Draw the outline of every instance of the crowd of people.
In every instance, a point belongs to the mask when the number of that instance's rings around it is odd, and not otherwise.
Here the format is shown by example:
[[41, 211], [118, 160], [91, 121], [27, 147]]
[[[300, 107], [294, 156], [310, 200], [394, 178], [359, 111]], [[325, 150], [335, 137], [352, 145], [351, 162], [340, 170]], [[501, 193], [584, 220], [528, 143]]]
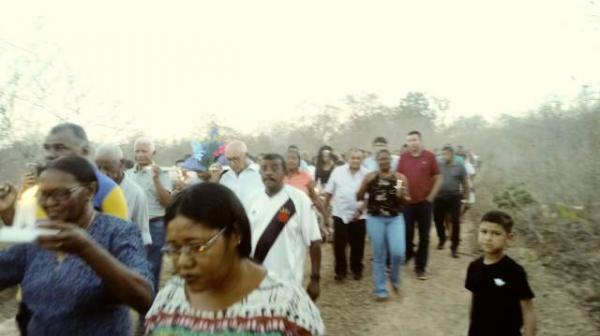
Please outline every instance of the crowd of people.
[[[474, 183], [480, 161], [465, 148], [446, 145], [439, 151], [428, 151], [418, 130], [407, 133], [404, 145], [397, 151], [390, 149], [386, 137], [375, 138], [370, 149], [352, 148], [340, 154], [330, 146], [322, 146], [314, 159], [296, 145], [290, 145], [285, 153], [261, 153], [253, 160], [244, 141], [229, 141], [223, 150], [224, 165], [216, 160], [208, 167], [189, 169], [179, 159], [173, 174], [155, 162], [156, 146], [149, 137], [135, 140], [131, 164], [117, 144], [104, 144], [92, 151], [84, 128], [67, 122], [53, 127], [42, 146], [47, 153], [44, 164], [27, 172], [20, 185], [7, 183], [0, 186], [0, 226], [11, 226], [20, 209], [18, 200], [33, 194], [38, 203], [37, 226], [58, 232], [40, 235], [34, 242], [9, 246], [0, 251], [0, 290], [20, 285], [20, 304], [17, 322], [22, 335], [130, 335], [134, 332], [150, 335], [276, 335], [324, 335], [325, 327], [316, 304], [320, 293], [322, 243], [333, 242], [335, 280], [341, 287], [351, 274], [354, 281], [363, 279], [366, 245], [371, 247], [373, 299], [384, 302], [401, 291], [402, 269], [412, 261], [416, 279], [427, 280], [429, 241], [432, 220], [438, 236], [437, 249], [443, 249], [450, 236], [450, 257], [459, 258], [461, 218], [475, 200]], [[481, 221], [478, 240], [485, 255], [469, 265], [465, 287], [473, 293], [469, 335], [534, 335], [536, 322], [532, 304], [533, 293], [527, 282], [524, 269], [503, 253], [512, 236], [512, 219], [505, 213], [491, 210]], [[171, 259], [175, 274], [161, 287], [161, 271], [164, 256]], [[140, 321], [135, 327], [130, 320], [130, 308], [138, 312]], [[310, 261], [310, 274], [304, 275], [307, 255]]]

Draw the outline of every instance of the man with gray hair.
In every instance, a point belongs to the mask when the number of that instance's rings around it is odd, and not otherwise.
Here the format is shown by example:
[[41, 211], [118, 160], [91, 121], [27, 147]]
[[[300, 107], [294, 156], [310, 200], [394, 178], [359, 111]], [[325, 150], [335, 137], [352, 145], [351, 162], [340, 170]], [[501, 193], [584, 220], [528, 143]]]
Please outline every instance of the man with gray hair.
[[246, 144], [238, 139], [229, 143], [225, 149], [225, 156], [231, 169], [221, 177], [220, 184], [224, 185], [233, 191], [240, 200], [246, 209], [251, 202], [252, 195], [265, 188], [259, 171], [259, 167], [250, 160], [248, 156], [248, 150]]
[[126, 175], [139, 185], [145, 193], [146, 198], [148, 203], [150, 232], [152, 240], [152, 244], [148, 250], [148, 257], [155, 280], [154, 286], [158, 290], [163, 256], [162, 249], [165, 242], [165, 225], [164, 221], [165, 209], [170, 200], [173, 188], [172, 181], [168, 172], [160, 168], [153, 160], [156, 153], [156, 149], [153, 141], [148, 138], [138, 138], [134, 144], [134, 154], [135, 166], [131, 169], [126, 171]]
[[327, 209], [332, 206], [332, 216], [334, 224], [334, 258], [335, 280], [341, 281], [346, 278], [348, 271], [347, 255], [346, 250], [348, 245], [350, 249], [350, 269], [355, 280], [361, 280], [363, 272], [363, 263], [366, 229], [366, 224], [364, 212], [366, 206], [365, 202], [356, 201], [356, 195], [359, 190], [365, 176], [369, 173], [368, 169], [362, 166], [363, 154], [361, 150], [354, 148], [348, 151], [348, 163], [334, 169], [325, 187]]
[[129, 211], [129, 220], [139, 227], [144, 245], [149, 246], [152, 242], [149, 227], [149, 222], [148, 205], [146, 197], [143, 190], [132, 180], [126, 176], [122, 150], [117, 144], [103, 144], [97, 148], [95, 155], [95, 162], [97, 167], [106, 175], [116, 182], [122, 189], [126, 199]]

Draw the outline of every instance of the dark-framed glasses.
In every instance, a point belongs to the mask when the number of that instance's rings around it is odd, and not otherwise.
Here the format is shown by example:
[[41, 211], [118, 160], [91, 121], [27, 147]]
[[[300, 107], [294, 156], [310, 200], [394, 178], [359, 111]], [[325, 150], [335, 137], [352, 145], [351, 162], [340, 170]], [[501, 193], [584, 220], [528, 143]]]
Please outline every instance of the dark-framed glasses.
[[192, 244], [180, 246], [178, 247], [166, 245], [161, 250], [162, 252], [171, 256], [178, 256], [184, 253], [191, 255], [198, 255], [203, 253], [207, 251], [226, 230], [227, 226], [218, 232], [209, 239], [206, 243], [200, 244]]
[[63, 202], [69, 199], [74, 192], [83, 187], [81, 184], [77, 184], [67, 188], [59, 188], [51, 190], [39, 190], [36, 195], [37, 198], [40, 203], [44, 203], [51, 198], [57, 202]]

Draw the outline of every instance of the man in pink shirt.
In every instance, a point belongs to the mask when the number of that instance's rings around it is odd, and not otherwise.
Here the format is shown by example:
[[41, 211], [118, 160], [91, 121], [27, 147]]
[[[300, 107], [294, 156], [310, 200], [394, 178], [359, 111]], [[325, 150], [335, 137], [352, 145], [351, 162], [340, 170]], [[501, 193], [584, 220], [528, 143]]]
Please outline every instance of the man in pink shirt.
[[[406, 143], [409, 149], [401, 156], [397, 171], [405, 175], [408, 181], [408, 187], [411, 199], [408, 203], [404, 212], [406, 227], [406, 261], [415, 256], [415, 268], [417, 278], [423, 280], [427, 279], [426, 269], [428, 256], [429, 239], [432, 217], [432, 204], [442, 184], [442, 177], [434, 154], [424, 149], [422, 143], [422, 138], [420, 132], [416, 131], [411, 131], [406, 138]], [[418, 227], [419, 239], [419, 244], [415, 255], [414, 246], [413, 242], [415, 225]]]

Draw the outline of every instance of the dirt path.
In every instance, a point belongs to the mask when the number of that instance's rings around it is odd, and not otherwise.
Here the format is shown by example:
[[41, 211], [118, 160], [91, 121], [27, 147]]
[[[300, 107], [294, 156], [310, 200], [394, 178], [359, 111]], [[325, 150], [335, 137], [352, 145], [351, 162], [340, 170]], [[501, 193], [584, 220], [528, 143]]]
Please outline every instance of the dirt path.
[[[450, 258], [448, 249], [440, 251], [431, 249], [428, 281], [416, 280], [412, 262], [403, 268], [401, 291], [399, 296], [392, 295], [392, 299], [384, 303], [376, 303], [371, 296], [372, 287], [370, 253], [367, 254], [365, 274], [370, 275], [359, 281], [347, 280], [343, 283], [338, 283], [333, 280], [333, 266], [331, 257], [325, 258], [323, 288], [322, 296], [319, 303], [329, 335], [425, 335], [429, 336], [444, 335], [465, 335], [468, 321], [467, 316], [469, 301], [468, 293], [463, 288], [465, 269], [472, 257], [463, 255], [458, 259]], [[332, 248], [329, 244], [324, 251], [324, 255], [332, 256]]]
[[[471, 251], [472, 234], [468, 230], [473, 224], [463, 222], [463, 243], [459, 259], [450, 258], [448, 249], [440, 250], [431, 247], [429, 265], [429, 280], [423, 281], [416, 279], [412, 263], [403, 268], [401, 295], [385, 303], [375, 303], [371, 296], [372, 284], [370, 276], [360, 281], [348, 280], [341, 284], [337, 283], [333, 280], [333, 262], [331, 245], [325, 246], [324, 255], [322, 296], [318, 302], [326, 324], [328, 335], [452, 336], [467, 335], [470, 294], [464, 287], [467, 265], [477, 257]], [[537, 296], [534, 301], [538, 315], [538, 335], [549, 336], [579, 336], [600, 335], [600, 331], [593, 326], [591, 320], [564, 289], [560, 280], [552, 276], [538, 262], [530, 259], [531, 251], [521, 247], [510, 248], [508, 254], [526, 267], [531, 285]], [[365, 274], [371, 274], [371, 266], [368, 253]], [[432, 229], [431, 242], [432, 247], [438, 242]]]
[[[475, 258], [468, 243], [472, 241], [470, 232], [463, 234], [463, 245], [459, 259], [450, 258], [448, 249], [439, 251], [434, 248], [430, 250], [429, 280], [423, 281], [415, 279], [412, 263], [403, 268], [401, 295], [385, 303], [375, 303], [371, 296], [372, 287], [370, 254], [368, 245], [365, 261], [365, 276], [361, 281], [347, 280], [342, 283], [336, 283], [333, 278], [333, 252], [331, 244], [325, 244], [323, 251], [322, 282], [322, 295], [318, 302], [329, 335], [340, 336], [352, 335], [435, 336], [453, 336], [466, 335], [468, 323], [469, 293], [463, 289], [466, 269], [469, 262]], [[578, 307], [572, 296], [566, 290], [563, 282], [549, 273], [531, 256], [532, 252], [525, 248], [519, 246], [509, 249], [509, 254], [527, 269], [532, 287], [536, 294], [535, 304], [539, 322], [539, 335], [547, 336], [588, 336], [600, 334], [584, 311]], [[13, 291], [0, 292], [0, 335], [5, 336], [17, 335], [14, 327], [13, 318], [16, 308]], [[170, 265], [166, 261], [164, 279], [169, 277]], [[432, 229], [432, 246], [437, 242]], [[465, 232], [473, 225], [464, 223]]]

